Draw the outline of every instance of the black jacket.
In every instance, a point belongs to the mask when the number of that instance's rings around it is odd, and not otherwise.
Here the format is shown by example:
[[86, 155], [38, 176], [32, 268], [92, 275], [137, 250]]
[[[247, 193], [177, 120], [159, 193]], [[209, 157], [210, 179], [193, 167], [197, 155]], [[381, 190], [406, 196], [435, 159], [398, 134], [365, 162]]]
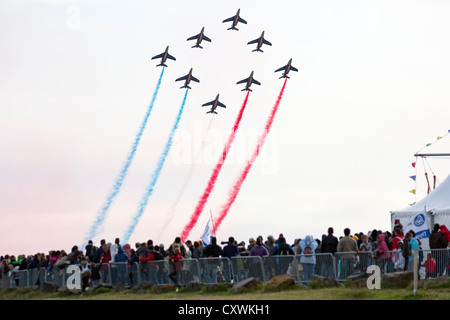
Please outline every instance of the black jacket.
[[339, 241], [338, 241], [337, 237], [336, 237], [331, 234], [329, 234], [329, 235], [323, 238], [321, 248], [321, 253], [332, 253], [333, 255], [336, 253], [338, 244]]

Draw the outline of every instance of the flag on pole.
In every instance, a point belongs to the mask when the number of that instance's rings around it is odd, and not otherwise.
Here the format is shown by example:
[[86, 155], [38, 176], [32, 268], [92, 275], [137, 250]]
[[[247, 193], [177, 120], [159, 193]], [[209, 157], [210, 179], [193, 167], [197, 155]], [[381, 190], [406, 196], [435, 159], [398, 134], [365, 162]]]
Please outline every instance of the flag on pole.
[[413, 162], [412, 165], [415, 169], [416, 162]]
[[211, 223], [211, 217], [210, 217], [207, 223], [203, 233], [201, 237], [202, 242], [203, 241], [205, 247], [211, 243], [211, 239], [213, 236], [210, 225]]
[[415, 191], [417, 190], [413, 189], [408, 192], [410, 192], [414, 194], [417, 192]]
[[416, 177], [414, 174], [413, 176], [409, 176], [409, 178], [414, 179], [412, 180], [416, 181]]

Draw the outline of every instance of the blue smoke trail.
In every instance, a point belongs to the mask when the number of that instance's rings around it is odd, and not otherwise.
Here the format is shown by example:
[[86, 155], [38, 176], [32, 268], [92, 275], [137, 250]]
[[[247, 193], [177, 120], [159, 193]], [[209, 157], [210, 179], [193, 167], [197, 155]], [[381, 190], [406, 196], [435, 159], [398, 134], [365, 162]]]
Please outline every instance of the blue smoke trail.
[[161, 83], [164, 72], [164, 67], [163, 67], [156, 87], [150, 104], [145, 115], [134, 141], [130, 151], [111, 191], [108, 195], [103, 206], [102, 206], [87, 235], [84, 241], [83, 249], [86, 243], [90, 240], [97, 234], [101, 232], [104, 222], [107, 216], [107, 213], [112, 204], [113, 201], [118, 194], [137, 150], [140, 141], [144, 130], [146, 126], [158, 93]]
[[181, 106], [174, 124], [166, 144], [160, 156], [156, 167], [151, 177], [150, 183], [147, 187], [145, 192], [142, 197], [136, 212], [132, 219], [131, 223], [122, 240], [123, 244], [128, 242], [148, 203], [149, 199], [152, 194], [161, 172], [169, 152], [172, 145], [173, 139], [179, 124], [184, 108], [185, 103], [187, 98], [188, 90], [187, 88], [181, 105]]

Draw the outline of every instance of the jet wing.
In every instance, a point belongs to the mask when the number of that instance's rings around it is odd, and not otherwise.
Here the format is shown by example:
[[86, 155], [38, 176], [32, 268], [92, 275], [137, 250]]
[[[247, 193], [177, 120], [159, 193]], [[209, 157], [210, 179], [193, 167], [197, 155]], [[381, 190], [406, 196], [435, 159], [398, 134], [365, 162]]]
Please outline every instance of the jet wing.
[[186, 76], [181, 77], [175, 80], [176, 81], [185, 80], [187, 78], [187, 74]]
[[247, 79], [244, 79], [240, 81], [239, 81], [235, 84], [239, 84], [246, 83], [247, 82], [249, 78], [245, 78]]
[[204, 35], [203, 38], [205, 41], [211, 42], [211, 39]]
[[213, 104], [215, 100], [214, 100], [210, 102], [208, 102], [202, 105], [202, 108], [204, 106], [213, 105]]
[[[280, 72], [278, 71], [286, 70], [284, 69], [288, 66], [286, 65], [276, 70], [274, 71], [276, 72]], [[292, 67], [291, 68], [292, 70]]]
[[258, 43], [259, 42], [259, 38], [256, 39], [251, 41], [246, 44], [251, 44]]
[[258, 81], [254, 79], [252, 79], [252, 83], [255, 83], [256, 85], [260, 85], [262, 84]]
[[234, 20], [235, 16], [228, 18], [224, 20], [223, 19], [223, 23], [228, 22], [230, 22]]
[[150, 59], [153, 59], [162, 58], [163, 54], [163, 53], [160, 54], [155, 56]]
[[167, 58], [168, 58], [172, 60], [176, 60], [176, 58], [172, 56], [169, 54], [168, 53]]
[[223, 104], [224, 103], [219, 102], [218, 101], [218, 106], [225, 108], [227, 107]]
[[190, 37], [185, 41], [187, 41], [194, 40], [198, 38], [200, 34], [197, 34], [197, 35]]
[[294, 71], [298, 72], [298, 69], [292, 66], [291, 65], [291, 70]]
[[264, 39], [263, 38], [263, 43], [267, 45], [272, 46], [272, 44], [268, 41]]
[[247, 24], [247, 22], [243, 19], [240, 17], [239, 17], [238, 21], [244, 24]]
[[191, 80], [196, 82], [200, 82], [198, 79], [192, 76], [191, 79]]

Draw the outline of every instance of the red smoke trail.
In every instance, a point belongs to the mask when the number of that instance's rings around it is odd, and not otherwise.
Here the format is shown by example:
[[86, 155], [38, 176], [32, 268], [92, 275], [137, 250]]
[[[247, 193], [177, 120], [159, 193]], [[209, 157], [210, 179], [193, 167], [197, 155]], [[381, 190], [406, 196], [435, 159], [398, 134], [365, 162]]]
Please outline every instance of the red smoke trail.
[[256, 148], [250, 159], [248, 161], [244, 169], [232, 187], [229, 193], [228, 198], [224, 205], [223, 204], [217, 217], [214, 221], [212, 234], [216, 234], [218, 228], [226, 216], [229, 210], [236, 198], [244, 181], [252, 166], [259, 154], [259, 150], [263, 145], [271, 128], [275, 115], [277, 111], [287, 82], [287, 77], [283, 85], [275, 104], [267, 121], [263, 133], [258, 140], [258, 143]]
[[249, 95], [248, 91], [232, 130], [227, 142], [224, 147], [221, 158], [219, 160], [214, 169], [206, 187], [194, 211], [191, 216], [189, 221], [183, 230], [180, 237], [183, 243], [186, 240], [190, 232], [194, 227], [197, 222], [199, 217], [202, 212], [205, 205], [214, 187], [219, 174], [222, 167], [233, 142], [245, 109]]

